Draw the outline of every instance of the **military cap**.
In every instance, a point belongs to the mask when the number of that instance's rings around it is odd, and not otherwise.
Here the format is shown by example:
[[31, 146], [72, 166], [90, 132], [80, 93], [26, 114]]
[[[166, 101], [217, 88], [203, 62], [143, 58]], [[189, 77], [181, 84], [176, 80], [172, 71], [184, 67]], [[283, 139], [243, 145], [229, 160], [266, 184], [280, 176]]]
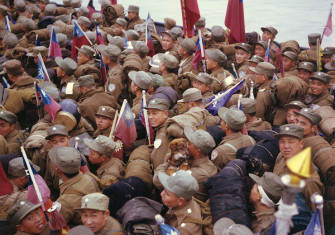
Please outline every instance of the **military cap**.
[[85, 31], [86, 35], [88, 38], [92, 43], [93, 44], [95, 44], [96, 40], [96, 33], [91, 31], [86, 31], [86, 33]]
[[111, 107], [107, 106], [100, 106], [98, 110], [95, 114], [95, 115], [100, 116], [106, 117], [110, 119], [114, 119], [116, 110]]
[[265, 75], [269, 77], [272, 77], [275, 71], [275, 68], [271, 63], [267, 62], [260, 62], [260, 64], [259, 62], [255, 68], [251, 67], [251, 69], [249, 66], [249, 69], [257, 74], [260, 74]]
[[84, 16], [80, 16], [77, 21], [78, 23], [79, 24], [85, 26], [87, 28], [89, 28], [91, 26], [91, 22], [88, 18]]
[[87, 45], [83, 45], [79, 50], [78, 48], [78, 51], [90, 57], [91, 58], [93, 58], [96, 52], [95, 51], [93, 48]]
[[56, 64], [63, 70], [64, 70], [65, 73], [70, 76], [76, 71], [77, 67], [78, 67], [76, 62], [73, 59], [69, 58], [62, 59], [61, 57], [57, 57], [55, 60]]
[[121, 18], [117, 18], [115, 23], [116, 23], [126, 28], [128, 24], [128, 23], [125, 19]]
[[206, 73], [200, 73], [193, 79], [195, 79], [201, 82], [206, 84], [207, 85], [211, 85], [213, 81], [214, 78], [208, 74]]
[[150, 100], [148, 106], [144, 108], [149, 109], [157, 109], [163, 111], [169, 110], [169, 105], [168, 101], [165, 100], [160, 98], [155, 98]]
[[68, 7], [71, 6], [71, 0], [63, 0], [63, 5], [64, 7]]
[[77, 8], [74, 10], [82, 15], [80, 16], [88, 17], [88, 16], [90, 12], [88, 8], [84, 6], [79, 7], [81, 8]]
[[90, 139], [86, 138], [84, 139], [84, 143], [91, 149], [92, 149], [102, 155], [107, 157], [111, 157], [115, 149], [116, 145], [116, 143], [110, 138], [106, 136], [100, 135], [95, 139]]
[[5, 62], [3, 65], [4, 68], [6, 69], [5, 72], [14, 76], [21, 75], [24, 71], [24, 70], [20, 61], [15, 59], [14, 60], [10, 60]]
[[4, 42], [8, 49], [14, 48], [17, 44], [18, 46], [19, 41], [16, 35], [12, 33], [9, 33], [5, 35], [3, 41], [4, 39]]
[[129, 78], [140, 88], [145, 90], [149, 89], [150, 86], [152, 82], [152, 79], [149, 74], [143, 71], [132, 71], [128, 73]]
[[26, 10], [26, 5], [24, 1], [22, 0], [16, 0], [14, 3], [15, 6], [18, 11], [23, 12]]
[[260, 29], [264, 32], [265, 31], [269, 31], [272, 35], [276, 36], [278, 32], [276, 28], [275, 30], [275, 28], [271, 26], [266, 26], [268, 27], [263, 27]]
[[[17, 157], [9, 161], [8, 166], [8, 173], [10, 176], [17, 177], [21, 177], [26, 175], [25, 167], [23, 161], [25, 160], [21, 157]], [[31, 165], [36, 170], [34, 171], [38, 172], [40, 171], [40, 167], [36, 165], [34, 165], [29, 159], [29, 161]]]
[[325, 74], [327, 73], [321, 72], [315, 72], [311, 77], [310, 75], [310, 79], [316, 79], [323, 82], [323, 83], [328, 84], [329, 84], [330, 79], [329, 75]]
[[16, 124], [17, 120], [17, 116], [13, 113], [9, 111], [3, 110], [1, 111], [0, 112], [0, 119], [5, 121], [12, 125]]
[[71, 2], [72, 8], [79, 8], [81, 5], [81, 0], [72, 0]]
[[300, 115], [306, 118], [314, 125], [318, 125], [322, 118], [321, 117], [316, 111], [309, 108], [304, 108], [299, 111], [301, 112], [298, 112], [294, 111], [295, 114]]
[[137, 31], [131, 29], [129, 30], [128, 30], [124, 32], [128, 39], [129, 40], [137, 40], [139, 39], [139, 35]]
[[331, 57], [331, 61], [329, 63], [325, 64], [325, 68], [330, 71], [333, 70], [335, 70], [335, 54]]
[[[284, 186], [279, 176], [271, 172], [265, 172], [263, 176], [261, 177], [258, 176], [254, 174], [249, 173], [250, 178], [263, 188], [265, 192], [277, 197], [281, 197], [284, 189]], [[290, 125], [295, 125], [293, 124], [287, 124]]]
[[220, 42], [224, 41], [225, 30], [220, 26], [213, 26], [211, 29], [212, 38], [215, 40], [213, 41]]
[[46, 3], [44, 4], [49, 4], [49, 0], [39, 0], [39, 2]]
[[84, 209], [97, 210], [104, 211], [108, 210], [110, 198], [105, 195], [101, 193], [91, 193], [82, 197], [81, 204], [81, 208], [75, 208], [75, 210], [86, 210]]
[[92, 22], [96, 22], [98, 24], [102, 23], [103, 17], [103, 15], [101, 13], [97, 12], [96, 12], [92, 14], [91, 17]]
[[60, 100], [60, 96], [59, 91], [53, 82], [49, 81], [43, 81], [43, 82], [39, 84], [40, 88], [41, 88], [51, 97], [57, 102], [61, 101]]
[[183, 35], [183, 30], [179, 27], [173, 27], [170, 31], [170, 32], [173, 36], [175, 39], [174, 39], [175, 41], [178, 37], [182, 37]]
[[176, 41], [177, 39], [177, 35], [174, 33], [170, 31], [173, 29], [169, 30], [159, 33], [163, 36], [163, 35], [167, 35], [172, 38], [173, 41]]
[[247, 61], [252, 62], [253, 62], [257, 64], [261, 62], [264, 62], [264, 58], [261, 57], [257, 55], [253, 55], [250, 60]]
[[206, 18], [204, 17], [200, 17], [199, 19], [195, 24], [196, 27], [205, 27], [206, 23]]
[[91, 229], [83, 225], [79, 225], [75, 227], [74, 227], [67, 232], [67, 235], [79, 235], [77, 234], [84, 235], [94, 235], [94, 234]]
[[318, 43], [317, 42], [317, 40], [318, 38], [321, 44], [321, 34], [317, 33], [313, 33], [308, 35], [308, 39], [309, 43], [314, 44]]
[[62, 32], [60, 28], [61, 27], [59, 27], [55, 25], [49, 24], [47, 27], [48, 30], [50, 35], [51, 35], [53, 29], [54, 29], [56, 34], [59, 33], [61, 33]]
[[335, 53], [335, 47], [328, 47], [324, 48], [325, 49], [321, 52], [322, 54], [323, 55], [334, 55]]
[[1, 13], [4, 17], [7, 13], [8, 9], [6, 6], [2, 5], [0, 5], [0, 15]]
[[178, 37], [177, 40], [180, 46], [186, 51], [187, 51], [188, 54], [192, 55], [196, 50], [196, 45], [194, 41], [190, 38], [186, 38], [184, 39], [180, 37]]
[[183, 99], [177, 101], [180, 102], [188, 102], [197, 101], [202, 99], [202, 95], [200, 90], [196, 88], [190, 88], [185, 91], [184, 91], [182, 95]]
[[111, 59], [117, 60], [121, 53], [121, 51], [119, 47], [115, 45], [110, 45], [106, 46], [102, 44], [101, 44], [97, 46], [97, 50], [103, 55]]
[[138, 15], [139, 11], [139, 6], [133, 5], [129, 5], [128, 10], [128, 12], [137, 13]]
[[173, 193], [179, 197], [181, 197], [187, 200], [190, 200], [195, 193], [199, 190], [199, 186], [197, 180], [192, 176], [191, 171], [189, 171], [179, 170], [174, 173], [170, 176], [169, 176], [163, 172], [158, 172], [158, 177], [163, 186], [169, 191]]
[[108, 42], [111, 44], [116, 46], [120, 48], [121, 52], [124, 48], [124, 39], [122, 37], [118, 36], [114, 36], [114, 37], [108, 34], [107, 37]]
[[218, 63], [219, 66], [223, 67], [227, 61], [227, 57], [223, 52], [218, 49], [206, 49], [206, 56], [207, 56], [213, 60]]
[[283, 106], [284, 110], [288, 111], [286, 110], [290, 109], [296, 109], [300, 110], [304, 108], [306, 108], [306, 106], [303, 102], [299, 101], [291, 101], [290, 103], [286, 104]]
[[70, 16], [69, 15], [61, 14], [63, 15], [56, 16], [56, 20], [59, 20], [67, 24], [70, 20]]
[[201, 152], [205, 154], [209, 154], [212, 151], [216, 144], [213, 138], [207, 131], [201, 130], [195, 130], [191, 127], [189, 126], [185, 126], [184, 131], [184, 133], [187, 139], [195, 145]]
[[256, 111], [256, 100], [251, 98], [242, 98], [241, 101], [241, 105], [244, 113], [251, 114], [251, 113], [255, 113]]
[[231, 219], [227, 217], [222, 217], [222, 218], [216, 221], [213, 227], [213, 229], [214, 235], [234, 235], [238, 234], [249, 235], [253, 235], [252, 231], [247, 227], [245, 225], [239, 224], [235, 224], [235, 222]]
[[144, 57], [149, 53], [149, 49], [146, 43], [142, 41], [132, 41], [132, 45], [134, 50], [142, 57]]
[[56, 36], [60, 46], [61, 47], [65, 45], [67, 39], [67, 35], [66, 35], [62, 33], [57, 33]]
[[314, 64], [310, 62], [306, 61], [302, 61], [304, 62], [300, 62], [297, 68], [298, 70], [301, 69], [308, 71], [312, 73], [314, 72], [315, 68]]
[[164, 22], [165, 26], [167, 29], [171, 29], [176, 26], [176, 21], [174, 19], [170, 18], [164, 18]]
[[47, 136], [45, 138], [46, 140], [50, 140], [52, 137], [56, 135], [69, 136], [67, 127], [63, 125], [59, 124], [52, 126], [48, 128], [47, 132]]
[[94, 76], [92, 75], [86, 75], [79, 77], [78, 81], [79, 85], [79, 87], [87, 87], [95, 85], [95, 83]]
[[236, 48], [234, 49], [241, 49], [247, 52], [247, 53], [251, 53], [252, 48], [251, 47], [249, 44], [245, 43], [240, 43], [234, 47]]
[[37, 19], [41, 13], [41, 12], [40, 8], [35, 5], [28, 5], [27, 8], [28, 12], [32, 15], [33, 15], [33, 18]]
[[265, 49], [266, 51], [268, 44], [266, 41], [259, 41], [255, 43], [255, 45], [259, 45]]
[[294, 40], [290, 40], [280, 43], [280, 48], [281, 52], [290, 51], [292, 51], [298, 55], [300, 52], [301, 51], [300, 46], [298, 42]]
[[223, 107], [218, 110], [218, 114], [221, 119], [232, 129], [236, 131], [240, 131], [242, 128], [246, 121], [246, 117], [244, 113], [239, 109], [235, 108], [231, 108], [229, 109], [225, 107]]
[[55, 164], [58, 169], [64, 173], [69, 174], [71, 174], [79, 172], [80, 167], [81, 163], [81, 157], [80, 152], [76, 149], [72, 147], [65, 147], [57, 146], [52, 148], [49, 152], [49, 156], [51, 161]]
[[23, 18], [22, 21], [21, 21], [25, 28], [27, 32], [29, 32], [36, 29], [36, 25], [34, 21], [32, 19], [28, 18]]
[[14, 204], [9, 210], [8, 216], [7, 217], [7, 221], [12, 224], [14, 225], [18, 225], [30, 212], [38, 208], [43, 204], [40, 203], [35, 205], [27, 199], [19, 199], [21, 200], [17, 200]]
[[173, 69], [178, 67], [179, 65], [178, 61], [175, 56], [174, 56], [170, 54], [158, 54], [158, 57], [160, 61], [165, 67]]
[[274, 135], [274, 137], [278, 138], [278, 139], [285, 136], [290, 136], [295, 137], [301, 140], [303, 139], [303, 137], [304, 129], [298, 125], [294, 124], [288, 124], [280, 126], [280, 131], [279, 133]]
[[33, 46], [33, 50], [32, 52], [27, 54], [27, 56], [34, 57], [38, 57], [38, 54], [41, 54], [41, 56], [48, 56], [48, 48], [47, 48], [44, 46], [35, 46], [34, 48]]
[[50, 16], [54, 15], [55, 12], [57, 7], [55, 4], [51, 3], [52, 4], [47, 4], [45, 8], [45, 13], [46, 15], [50, 15]]
[[151, 86], [155, 89], [157, 89], [158, 88], [166, 85], [166, 83], [164, 79], [161, 75], [157, 74], [147, 73], [151, 76], [152, 80]]
[[0, 40], [3, 40], [5, 36], [11, 33], [12, 32], [10, 32], [6, 30], [1, 30], [0, 33]]
[[298, 58], [297, 54], [292, 51], [286, 51], [282, 53], [282, 56], [284, 56], [288, 58], [293, 61], [296, 61]]

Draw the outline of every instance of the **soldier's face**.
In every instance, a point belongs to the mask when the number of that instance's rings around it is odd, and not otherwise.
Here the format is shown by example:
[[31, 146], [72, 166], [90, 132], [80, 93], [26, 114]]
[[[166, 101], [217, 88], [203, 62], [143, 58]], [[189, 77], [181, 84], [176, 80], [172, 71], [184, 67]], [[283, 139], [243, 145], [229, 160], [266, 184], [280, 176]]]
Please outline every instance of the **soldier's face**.
[[322, 58], [322, 62], [325, 64], [329, 63], [330, 61], [331, 63], [331, 59], [332, 55], [323, 55]]
[[182, 199], [175, 194], [171, 192], [164, 188], [165, 189], [161, 192], [161, 196], [163, 204], [168, 207], [172, 208], [176, 208], [181, 205], [182, 201], [181, 201]]
[[104, 157], [101, 155], [96, 151], [92, 149], [91, 148], [88, 157], [89, 155], [89, 161], [94, 165], [99, 165], [104, 161]]
[[297, 62], [293, 61], [287, 57], [285, 56], [282, 57], [282, 58], [284, 70], [286, 71], [293, 67], [293, 65], [294, 67], [296, 63]]
[[301, 115], [297, 115], [297, 122], [296, 124], [300, 126], [304, 129], [304, 133], [303, 136], [304, 138], [312, 136], [315, 134], [316, 130], [317, 127], [310, 122], [309, 119], [308, 119]]
[[259, 184], [255, 183], [250, 193], [249, 200], [252, 205], [254, 205], [258, 203], [258, 201], [259, 203], [262, 197], [258, 189], [258, 185]]
[[78, 52], [77, 60], [78, 64], [78, 66], [82, 64], [84, 64], [90, 60], [90, 57], [80, 52]]
[[14, 130], [16, 126], [15, 125], [11, 125], [11, 124], [1, 119], [0, 120], [0, 136], [1, 134], [4, 138], [5, 137]]
[[17, 229], [20, 231], [27, 232], [25, 233], [32, 234], [39, 234], [44, 230], [46, 223], [44, 219], [44, 216], [40, 208], [39, 208], [37, 209], [36, 209], [31, 212], [22, 220], [20, 225], [17, 225]]
[[182, 56], [186, 54], [188, 53], [180, 46], [182, 45], [178, 45], [178, 53], [181, 57]]
[[162, 47], [164, 51], [167, 51], [171, 49], [172, 47], [173, 49], [174, 43], [174, 42], [172, 38], [166, 34], [165, 33], [162, 37]]
[[292, 108], [293, 109], [288, 109], [286, 113], [286, 117], [288, 125], [289, 124], [297, 124], [297, 116], [294, 112], [294, 111], [299, 112], [300, 110]]
[[130, 20], [134, 19], [137, 15], [137, 13], [132, 12], [128, 12], [128, 19]]
[[187, 144], [187, 149], [191, 157], [199, 155], [198, 154], [199, 149], [198, 151], [198, 149], [192, 142], [188, 141]]
[[225, 132], [226, 132], [227, 128], [227, 125], [224, 120], [221, 120], [220, 126], [222, 131]]
[[108, 219], [109, 215], [110, 214], [108, 210], [104, 211], [96, 210], [91, 210], [87, 209], [89, 210], [84, 210], [81, 214], [81, 220], [84, 226], [90, 228], [93, 233], [96, 233], [104, 227]]
[[267, 30], [263, 32], [262, 36], [262, 40], [268, 42], [268, 41], [270, 38], [272, 42], [274, 38], [274, 35], [273, 35], [268, 31]]
[[159, 126], [165, 122], [168, 117], [168, 111], [163, 111], [156, 109], [149, 109], [147, 110], [148, 114], [148, 119], [153, 128]]
[[113, 125], [113, 120], [109, 118], [102, 116], [96, 115], [95, 119], [97, 127], [97, 129], [102, 130], [104, 130], [108, 128]]
[[201, 92], [201, 94], [203, 94], [210, 90], [210, 86], [195, 79], [194, 79], [192, 83], [193, 88], [196, 88], [200, 90]]
[[301, 151], [303, 146], [303, 141], [300, 141], [298, 138], [289, 136], [284, 136], [279, 139], [279, 145], [280, 151], [283, 155], [285, 159], [288, 159], [292, 157]]
[[235, 57], [237, 64], [241, 64], [245, 62], [250, 56], [251, 54], [246, 52], [245, 50], [240, 49], [236, 49], [235, 56]]
[[216, 62], [212, 59], [207, 56], [206, 59], [206, 65], [208, 70], [211, 70], [217, 67], [217, 62]]
[[265, 83], [266, 79], [266, 76], [264, 75], [255, 73], [254, 76], [254, 82], [257, 84], [261, 84]]
[[126, 28], [116, 23], [115, 26], [114, 31], [116, 36], [117, 36], [121, 35], [122, 31], [122, 30], [126, 30]]
[[64, 71], [61, 67], [57, 67], [56, 71], [57, 75], [57, 77], [61, 78], [65, 76], [65, 72]]
[[46, 4], [42, 2], [39, 2], [38, 7], [39, 5], [40, 10], [43, 12], [45, 10]]
[[265, 57], [266, 50], [261, 46], [260, 45], [256, 45], [255, 48], [255, 55], [257, 55], [263, 58]]
[[328, 89], [328, 84], [325, 84], [325, 83], [321, 81], [316, 79], [312, 79], [310, 82], [310, 86], [312, 94], [315, 95], [319, 95], [321, 94]]
[[303, 69], [299, 69], [298, 72], [298, 74], [297, 74], [299, 78], [303, 80], [308, 83], [309, 82], [309, 78], [312, 74], [312, 73], [308, 71]]
[[61, 146], [62, 147], [68, 147], [69, 145], [70, 138], [69, 136], [59, 135], [54, 135], [56, 136], [52, 136], [48, 142], [49, 143], [51, 147]]
[[111, 60], [107, 57], [103, 55], [102, 56], [102, 60], [105, 65], [107, 65], [111, 63]]

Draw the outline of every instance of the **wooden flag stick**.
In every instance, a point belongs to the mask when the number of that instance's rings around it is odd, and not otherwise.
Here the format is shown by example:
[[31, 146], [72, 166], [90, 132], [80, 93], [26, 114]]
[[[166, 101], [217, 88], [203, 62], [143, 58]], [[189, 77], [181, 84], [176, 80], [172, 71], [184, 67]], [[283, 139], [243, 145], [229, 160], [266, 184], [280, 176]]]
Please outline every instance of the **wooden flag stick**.
[[116, 125], [116, 121], [118, 116], [118, 111], [117, 109], [113, 122], [112, 127], [110, 133], [109, 138], [113, 139], [114, 136], [113, 136]]

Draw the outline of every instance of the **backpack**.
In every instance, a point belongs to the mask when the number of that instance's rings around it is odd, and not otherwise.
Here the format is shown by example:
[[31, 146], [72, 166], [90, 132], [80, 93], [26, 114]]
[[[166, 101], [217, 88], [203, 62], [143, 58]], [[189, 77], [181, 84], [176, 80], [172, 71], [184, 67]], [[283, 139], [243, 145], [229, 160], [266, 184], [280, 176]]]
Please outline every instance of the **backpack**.
[[203, 219], [201, 220], [193, 218], [189, 216], [186, 217], [183, 221], [183, 223], [192, 223], [199, 224], [203, 225], [203, 234], [208, 235], [214, 235], [213, 228], [212, 217], [210, 208], [209, 199], [205, 202], [202, 201], [193, 197], [192, 197], [195, 202], [200, 206], [201, 210], [202, 217]]

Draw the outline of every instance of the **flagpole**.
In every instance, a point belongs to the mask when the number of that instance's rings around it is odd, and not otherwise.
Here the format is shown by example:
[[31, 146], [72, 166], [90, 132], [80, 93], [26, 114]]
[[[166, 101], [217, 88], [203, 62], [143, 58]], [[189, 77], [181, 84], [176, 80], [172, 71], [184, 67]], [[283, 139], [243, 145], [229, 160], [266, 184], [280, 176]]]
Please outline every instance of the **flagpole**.
[[9, 22], [8, 15], [6, 15], [5, 18], [5, 20], [7, 24], [8, 29], [11, 33], [11, 28]]
[[146, 128], [145, 126], [146, 130], [148, 139], [149, 146], [151, 146], [151, 139], [149, 125], [148, 116], [147, 109], [144, 108], [147, 107], [146, 100], [146, 96], [145, 98], [146, 93], [143, 89], [142, 91], [143, 107], [142, 106], [143, 110], [143, 111], [145, 122]]
[[321, 228], [321, 234], [324, 235], [325, 235], [324, 219], [323, 214], [323, 208], [324, 200], [322, 196], [317, 193], [313, 193], [311, 197], [311, 201], [315, 204], [317, 209], [319, 213], [319, 216]]
[[118, 110], [116, 110], [115, 116], [113, 122], [111, 130], [109, 136], [109, 138], [113, 139], [114, 137], [114, 131], [116, 126], [116, 122], [118, 115]]
[[43, 202], [42, 197], [35, 179], [35, 177], [31, 168], [31, 167], [30, 163], [28, 159], [25, 151], [22, 144], [21, 144], [20, 148], [23, 156], [23, 158], [25, 162], [28, 169], [28, 172], [31, 179], [37, 196], [39, 201], [42, 205], [41, 206], [47, 221], [48, 225], [50, 229], [51, 234], [54, 235], [54, 232], [48, 216]]
[[124, 98], [123, 103], [121, 107], [120, 112], [116, 126], [117, 127], [119, 123], [125, 108], [125, 106], [127, 102], [126, 98], [125, 100]]
[[206, 74], [206, 63], [204, 58], [205, 56], [205, 54], [203, 46], [203, 40], [200, 28], [198, 31], [199, 42], [200, 42], [201, 55], [203, 66], [204, 71]]
[[47, 81], [51, 81], [49, 77], [49, 75], [46, 68], [42, 57], [40, 53], [38, 55], [39, 60], [40, 59], [42, 66], [43, 69], [47, 77]]
[[320, 54], [319, 56], [320, 52], [320, 41], [318, 37], [317, 42], [317, 72], [321, 71], [320, 70], [320, 62], [319, 58]]
[[236, 75], [236, 79], [239, 79], [239, 77], [236, 70], [234, 63], [232, 63], [232, 67], [234, 72]]
[[41, 108], [40, 101], [37, 94], [38, 94], [37, 92], [37, 88], [36, 86], [37, 84], [35, 80], [34, 85], [34, 89], [36, 100], [36, 104], [38, 112], [39, 119], [40, 121], [42, 117]]

